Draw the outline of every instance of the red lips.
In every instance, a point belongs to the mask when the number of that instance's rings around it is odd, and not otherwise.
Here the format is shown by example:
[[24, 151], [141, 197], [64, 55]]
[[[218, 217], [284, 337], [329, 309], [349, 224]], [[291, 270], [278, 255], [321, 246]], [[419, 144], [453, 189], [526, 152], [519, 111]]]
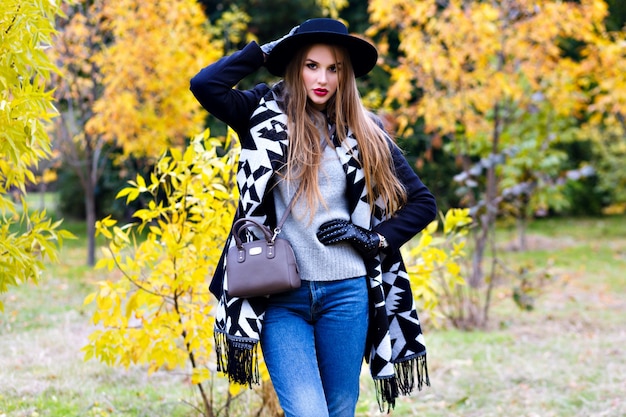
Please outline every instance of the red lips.
[[328, 90], [324, 89], [314, 89], [313, 92], [318, 96], [324, 96], [328, 94]]

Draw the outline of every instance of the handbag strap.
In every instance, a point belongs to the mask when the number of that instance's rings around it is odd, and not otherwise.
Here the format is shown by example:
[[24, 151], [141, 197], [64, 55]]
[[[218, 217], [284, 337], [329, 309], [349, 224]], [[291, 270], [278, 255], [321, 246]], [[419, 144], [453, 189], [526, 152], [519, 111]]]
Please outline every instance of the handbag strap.
[[[291, 211], [295, 203], [295, 199], [303, 185], [300, 183], [297, 190], [292, 197], [290, 202], [287, 207], [276, 227], [274, 230], [274, 234], [272, 240], [273, 241], [281, 231], [282, 227]], [[334, 124], [329, 127], [329, 137], [331, 141], [337, 127]], [[327, 145], [327, 141], [322, 137], [321, 146], [321, 150], [324, 151]]]
[[276, 237], [281, 233], [282, 227], [295, 204], [296, 197], [301, 189], [302, 185], [300, 184], [298, 188], [292, 197], [286, 209], [281, 218], [277, 224], [274, 230], [272, 241], [274, 241]]

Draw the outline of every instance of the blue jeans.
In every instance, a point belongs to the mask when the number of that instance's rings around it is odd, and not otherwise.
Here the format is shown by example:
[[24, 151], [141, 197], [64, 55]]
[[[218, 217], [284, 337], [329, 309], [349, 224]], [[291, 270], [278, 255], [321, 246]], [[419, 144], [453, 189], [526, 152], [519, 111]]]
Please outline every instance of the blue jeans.
[[359, 391], [359, 378], [365, 349], [369, 311], [367, 281], [365, 277], [344, 280], [319, 282], [302, 281], [302, 287], [288, 293], [271, 296], [265, 314], [261, 343], [263, 353], [274, 387], [286, 417], [354, 417]]

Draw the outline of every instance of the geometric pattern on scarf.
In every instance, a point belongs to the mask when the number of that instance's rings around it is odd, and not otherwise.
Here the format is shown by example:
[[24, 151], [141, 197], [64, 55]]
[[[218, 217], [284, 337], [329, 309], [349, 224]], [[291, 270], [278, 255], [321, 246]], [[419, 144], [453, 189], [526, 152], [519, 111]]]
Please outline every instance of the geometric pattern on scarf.
[[[425, 384], [429, 385], [426, 363], [426, 350], [420, 324], [413, 301], [409, 279], [399, 251], [386, 255], [382, 254], [365, 261], [369, 281], [370, 321], [366, 359], [375, 383], [378, 402], [381, 410], [393, 408], [398, 394], [406, 395]], [[240, 193], [238, 216], [251, 218], [270, 227], [263, 199], [274, 174], [284, 164], [288, 144], [287, 117], [281, 110], [275, 97], [275, 92], [271, 89], [262, 99], [251, 117], [251, 142], [242, 144], [237, 175], [237, 181]], [[215, 343], [218, 360], [218, 370], [227, 374], [232, 382], [247, 385], [258, 382], [257, 346], [262, 330], [263, 318], [267, 299], [262, 297], [249, 299], [230, 297], [227, 290], [228, 278], [225, 274], [223, 291], [216, 310], [215, 333]], [[370, 209], [367, 200], [364, 175], [358, 161], [359, 149], [353, 134], [349, 131], [343, 144], [335, 143], [335, 149], [346, 174], [348, 189], [348, 202], [351, 213]], [[369, 229], [385, 219], [384, 205], [378, 203], [369, 224], [359, 224]]]

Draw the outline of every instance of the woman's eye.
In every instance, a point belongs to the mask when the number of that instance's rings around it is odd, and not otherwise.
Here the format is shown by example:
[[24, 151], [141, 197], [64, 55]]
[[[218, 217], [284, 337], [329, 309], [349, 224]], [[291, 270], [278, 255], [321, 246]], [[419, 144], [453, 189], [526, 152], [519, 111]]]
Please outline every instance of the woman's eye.
[[316, 64], [312, 63], [308, 63], [307, 65], [306, 63], [307, 68], [311, 69], [315, 69], [317, 68]]
[[337, 67], [333, 65], [334, 66], [332, 66], [328, 69], [332, 72], [337, 72]]

